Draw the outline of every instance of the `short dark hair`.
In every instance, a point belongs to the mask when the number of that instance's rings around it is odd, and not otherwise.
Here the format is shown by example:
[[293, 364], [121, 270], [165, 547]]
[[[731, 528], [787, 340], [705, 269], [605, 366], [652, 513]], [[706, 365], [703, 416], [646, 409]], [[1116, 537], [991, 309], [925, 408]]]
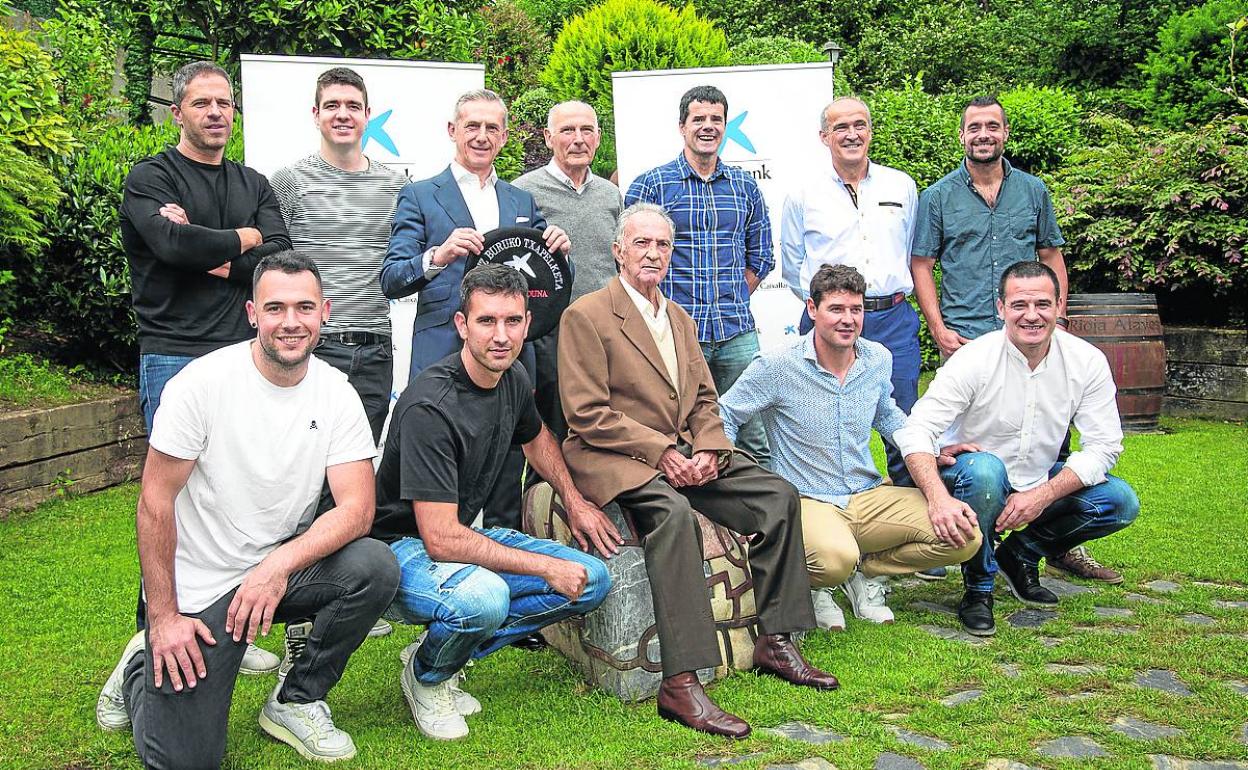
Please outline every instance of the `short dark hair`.
[[960, 129], [964, 129], [966, 121], [966, 114], [969, 109], [973, 107], [977, 108], [997, 106], [1001, 112], [1005, 126], [1009, 127], [1009, 119], [1003, 106], [998, 99], [996, 95], [981, 95], [973, 98], [966, 103], [961, 114]]
[[847, 292], [863, 296], [866, 292], [866, 283], [864, 278], [858, 270], [849, 266], [823, 264], [813, 277], [809, 289], [809, 294], [817, 307], [825, 294], [840, 292]]
[[523, 298], [526, 311], [528, 303], [528, 287], [527, 282], [520, 272], [504, 265], [482, 262], [465, 274], [460, 287], [460, 311], [466, 313], [470, 298], [475, 293], [479, 292], [491, 295], [518, 295]]
[[291, 275], [303, 272], [310, 272], [315, 278], [319, 291], [323, 291], [320, 272], [312, 258], [301, 252], [292, 249], [278, 252], [268, 255], [260, 259], [253, 272], [252, 287], [252, 297], [255, 298], [256, 289], [263, 274], [272, 271], [279, 271]]
[[316, 80], [315, 101], [315, 106], [319, 107], [322, 93], [325, 87], [333, 85], [342, 85], [356, 88], [362, 92], [364, 105], [368, 108], [368, 93], [363, 78], [355, 71], [346, 67], [334, 67], [320, 74]]
[[708, 85], [691, 87], [681, 98], [679, 108], [679, 122], [682, 126], [686, 121], [691, 103], [695, 101], [723, 105], [726, 119], [728, 110], [728, 105], [726, 97], [718, 88]]
[[183, 66], [176, 71], [172, 79], [172, 100], [174, 104], [180, 105], [185, 96], [186, 89], [196, 77], [211, 75], [219, 76], [225, 79], [233, 93], [233, 85], [228, 73], [221, 67], [212, 61], [194, 61]]
[[1059, 280], [1055, 272], [1048, 266], [1037, 260], [1025, 260], [1010, 265], [1002, 273], [999, 285], [999, 296], [1004, 302], [1007, 281], [1011, 279], [1021, 279], [1047, 277], [1051, 280], [1054, 288], [1055, 299], [1060, 297], [1061, 292]]

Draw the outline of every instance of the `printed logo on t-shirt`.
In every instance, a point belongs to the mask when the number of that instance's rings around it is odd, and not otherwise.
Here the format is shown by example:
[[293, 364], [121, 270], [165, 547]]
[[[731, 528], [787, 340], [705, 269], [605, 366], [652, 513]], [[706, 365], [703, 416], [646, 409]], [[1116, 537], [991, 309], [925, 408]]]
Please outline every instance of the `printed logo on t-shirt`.
[[311, 420], [309, 428], [311, 430], [317, 430], [318, 428], [317, 424], [315, 420]]

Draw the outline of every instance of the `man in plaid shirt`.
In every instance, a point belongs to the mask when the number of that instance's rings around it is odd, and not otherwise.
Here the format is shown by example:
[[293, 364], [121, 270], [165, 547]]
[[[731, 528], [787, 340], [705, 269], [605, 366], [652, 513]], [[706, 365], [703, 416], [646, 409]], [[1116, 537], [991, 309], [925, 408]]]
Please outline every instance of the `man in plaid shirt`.
[[[718, 157], [727, 126], [727, 102], [723, 92], [712, 86], [697, 86], [686, 92], [680, 101], [679, 128], [685, 143], [684, 151], [671, 162], [643, 173], [631, 185], [625, 197], [626, 207], [642, 200], [662, 206], [677, 224], [669, 273], [660, 286], [662, 293], [682, 306], [694, 319], [700, 344], [719, 394], [727, 391], [760, 349], [748, 298], [774, 266], [771, 228], [766, 204], [755, 180], [740, 168], [724, 165]], [[741, 427], [736, 446], [752, 454], [761, 466], [769, 466], [769, 451], [761, 423], [755, 418]]]

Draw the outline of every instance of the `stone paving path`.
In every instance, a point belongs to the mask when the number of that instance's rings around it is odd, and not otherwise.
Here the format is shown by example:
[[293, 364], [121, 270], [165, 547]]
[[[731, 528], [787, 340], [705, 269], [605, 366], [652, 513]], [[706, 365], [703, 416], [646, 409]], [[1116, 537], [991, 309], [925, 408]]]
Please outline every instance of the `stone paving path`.
[[1057, 738], [1040, 744], [1036, 747], [1036, 752], [1043, 756], [1057, 758], [1082, 758], [1105, 757], [1112, 755], [1095, 741], [1089, 738], [1078, 736], [1069, 736]]

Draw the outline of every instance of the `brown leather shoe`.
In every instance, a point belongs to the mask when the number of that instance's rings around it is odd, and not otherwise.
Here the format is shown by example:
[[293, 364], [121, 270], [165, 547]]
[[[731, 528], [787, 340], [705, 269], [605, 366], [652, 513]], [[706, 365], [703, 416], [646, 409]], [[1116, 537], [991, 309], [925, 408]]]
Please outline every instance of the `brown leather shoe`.
[[753, 655], [754, 670], [770, 674], [796, 685], [807, 686], [822, 690], [838, 689], [839, 685], [837, 678], [810, 665], [802, 656], [787, 634], [772, 634], [760, 636], [756, 642]]
[[1068, 575], [1084, 579], [1098, 581], [1113, 585], [1120, 584], [1125, 580], [1121, 573], [1101, 564], [1089, 554], [1085, 546], [1078, 546], [1065, 553], [1045, 560], [1050, 572], [1054, 572], [1064, 576]]
[[751, 731], [750, 725], [742, 719], [723, 710], [709, 698], [694, 672], [685, 672], [662, 679], [657, 697], [658, 713], [662, 718], [679, 723], [692, 729], [710, 734], [740, 739], [748, 736]]

